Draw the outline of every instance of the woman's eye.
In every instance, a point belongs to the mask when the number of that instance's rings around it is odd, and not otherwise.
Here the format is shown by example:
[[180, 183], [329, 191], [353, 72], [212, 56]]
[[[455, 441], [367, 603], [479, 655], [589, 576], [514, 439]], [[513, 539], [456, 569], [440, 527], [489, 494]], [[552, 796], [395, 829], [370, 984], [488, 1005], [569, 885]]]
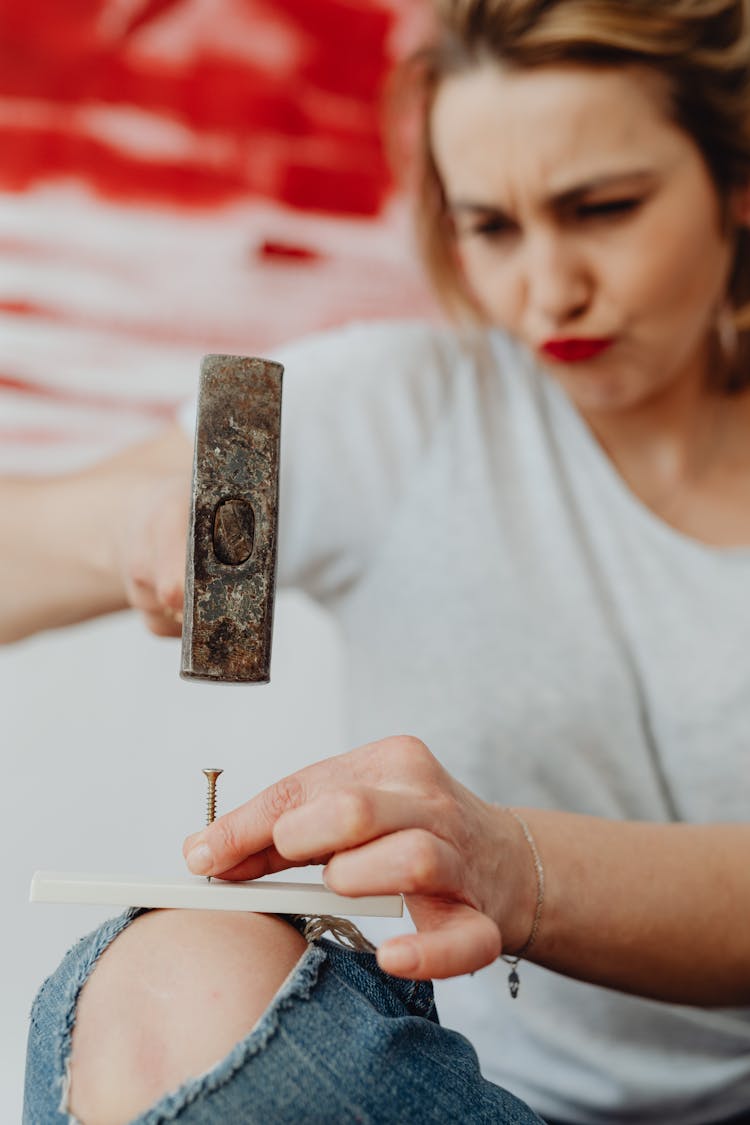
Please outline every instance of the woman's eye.
[[641, 199], [625, 198], [604, 201], [599, 203], [583, 204], [576, 209], [576, 217], [581, 219], [616, 218], [634, 212], [640, 205]]
[[497, 218], [478, 221], [470, 227], [466, 233], [486, 239], [493, 240], [503, 237], [511, 233], [513, 229], [511, 224], [506, 220]]

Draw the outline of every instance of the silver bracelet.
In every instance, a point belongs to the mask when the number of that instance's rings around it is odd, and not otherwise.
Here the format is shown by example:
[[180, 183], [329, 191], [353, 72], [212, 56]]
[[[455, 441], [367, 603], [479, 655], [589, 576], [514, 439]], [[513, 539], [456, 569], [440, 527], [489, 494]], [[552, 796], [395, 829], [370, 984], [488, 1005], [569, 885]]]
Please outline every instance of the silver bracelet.
[[512, 966], [508, 979], [509, 990], [512, 998], [517, 998], [520, 985], [520, 979], [517, 969], [517, 965], [533, 946], [538, 933], [545, 895], [544, 868], [534, 839], [526, 822], [516, 810], [510, 807], [504, 807], [500, 810], [507, 813], [516, 820], [522, 831], [532, 856], [536, 875], [537, 887], [537, 893], [535, 911], [529, 936], [516, 955], [501, 955], [501, 959]]

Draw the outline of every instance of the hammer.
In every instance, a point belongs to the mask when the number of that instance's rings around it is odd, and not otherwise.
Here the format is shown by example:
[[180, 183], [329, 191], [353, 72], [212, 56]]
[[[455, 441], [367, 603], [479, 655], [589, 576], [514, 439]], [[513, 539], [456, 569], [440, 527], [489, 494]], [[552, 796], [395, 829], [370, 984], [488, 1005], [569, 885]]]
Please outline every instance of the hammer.
[[198, 398], [189, 529], [187, 546], [180, 675], [185, 679], [233, 683], [269, 682], [276, 570], [282, 364], [264, 359], [210, 354], [202, 359]]
[[[216, 682], [269, 682], [275, 585], [282, 365], [264, 359], [209, 354], [203, 359], [200, 378], [185, 586], [181, 677]], [[256, 911], [329, 919], [326, 913], [401, 917], [404, 906], [400, 895], [338, 896], [322, 884], [263, 880], [240, 883], [211, 884], [202, 880], [38, 871], [32, 876], [31, 901], [101, 903], [113, 905]], [[351, 940], [351, 927], [337, 919], [335, 931]]]

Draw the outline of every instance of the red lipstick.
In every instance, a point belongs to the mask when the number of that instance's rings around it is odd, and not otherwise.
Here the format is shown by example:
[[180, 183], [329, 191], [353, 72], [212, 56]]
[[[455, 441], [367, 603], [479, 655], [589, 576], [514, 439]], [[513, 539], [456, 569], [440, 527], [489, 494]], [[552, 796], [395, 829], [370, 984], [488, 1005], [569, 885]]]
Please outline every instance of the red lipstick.
[[552, 340], [545, 342], [542, 347], [542, 351], [552, 358], [562, 362], [570, 363], [586, 361], [595, 357], [611, 346], [614, 341], [610, 338], [587, 339], [583, 338], [567, 338], [569, 339]]

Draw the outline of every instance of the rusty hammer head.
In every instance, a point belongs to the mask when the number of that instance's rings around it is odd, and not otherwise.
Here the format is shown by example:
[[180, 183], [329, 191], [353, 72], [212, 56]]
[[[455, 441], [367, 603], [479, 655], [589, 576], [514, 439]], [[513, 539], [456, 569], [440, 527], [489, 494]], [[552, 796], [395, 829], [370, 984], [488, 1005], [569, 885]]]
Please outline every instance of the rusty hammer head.
[[187, 548], [181, 667], [182, 678], [226, 682], [268, 682], [269, 677], [275, 585], [282, 365], [268, 360], [209, 354], [202, 361], [198, 401], [191, 509]]

